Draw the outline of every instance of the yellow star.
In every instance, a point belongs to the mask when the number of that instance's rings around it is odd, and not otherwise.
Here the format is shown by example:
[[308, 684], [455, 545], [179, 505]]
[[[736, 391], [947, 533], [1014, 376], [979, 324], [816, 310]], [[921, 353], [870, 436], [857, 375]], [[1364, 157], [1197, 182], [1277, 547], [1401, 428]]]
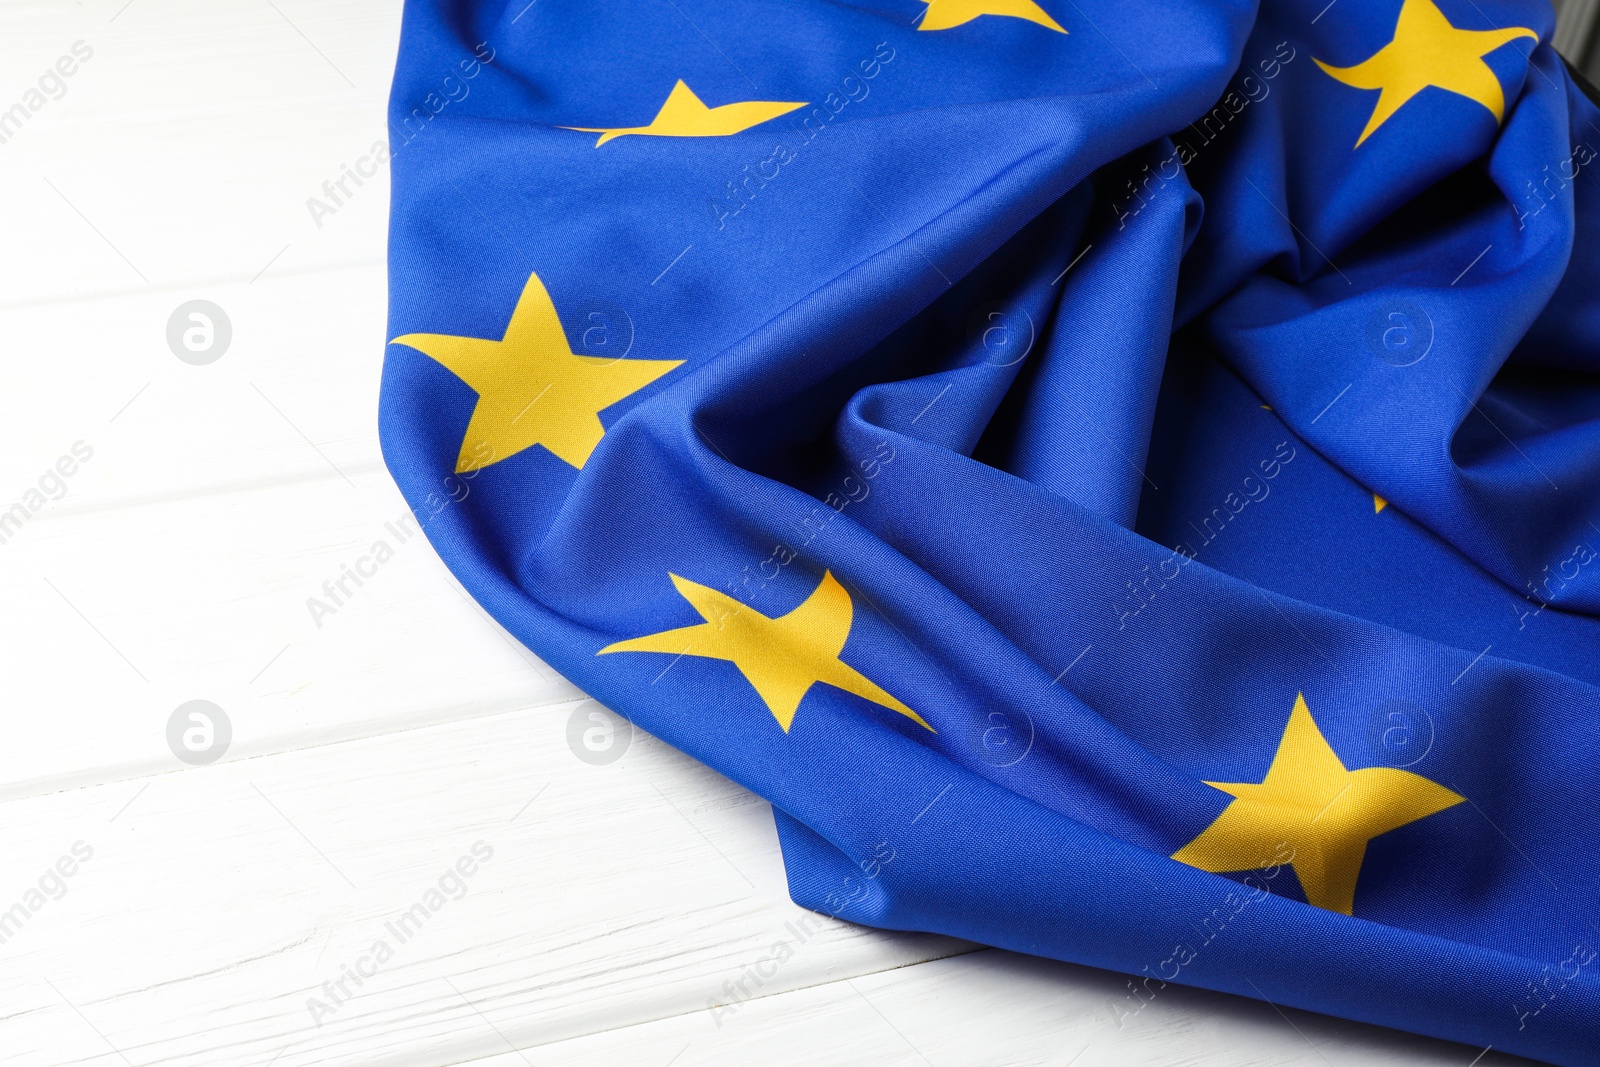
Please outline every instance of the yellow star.
[[1361, 89], [1381, 91], [1369, 121], [1356, 142], [1356, 148], [1413, 97], [1431, 85], [1476, 101], [1488, 109], [1498, 123], [1504, 116], [1504, 98], [1500, 81], [1482, 58], [1509, 41], [1525, 37], [1538, 41], [1538, 34], [1526, 27], [1486, 30], [1462, 30], [1453, 26], [1432, 0], [1403, 0], [1392, 40], [1364, 62], [1345, 68], [1333, 67], [1317, 58], [1318, 67], [1340, 82]]
[[572, 354], [564, 329], [544, 285], [537, 275], [531, 273], [501, 340], [434, 334], [406, 334], [390, 341], [419, 350], [445, 366], [479, 394], [463, 439], [455, 470], [459, 473], [478, 470], [539, 444], [575, 468], [581, 469], [605, 433], [598, 413], [648, 385], [680, 365], [682, 361], [620, 359]]
[[799, 606], [783, 616], [771, 618], [714, 589], [668, 574], [677, 590], [697, 611], [706, 622], [611, 644], [597, 653], [648, 652], [719, 659], [732, 662], [759, 694], [784, 731], [788, 733], [803, 696], [814, 684], [823, 683], [856, 695], [906, 716], [931, 731], [932, 727], [907, 706], [839, 659], [852, 625], [853, 604], [848, 593], [826, 570], [817, 588]]
[[1206, 783], [1235, 797], [1210, 826], [1171, 858], [1206, 871], [1221, 873], [1260, 869], [1263, 859], [1285, 844], [1292, 850], [1292, 864], [1310, 904], [1350, 916], [1356, 887], [1368, 840], [1462, 802], [1465, 798], [1413, 772], [1385, 767], [1347, 770], [1324, 738], [1299, 695], [1276, 754], [1263, 783]]
[[1375, 514], [1380, 513], [1386, 507], [1388, 503], [1387, 499], [1378, 494], [1373, 493], [1374, 509]]
[[601, 134], [596, 143], [597, 148], [610, 140], [629, 135], [692, 137], [729, 136], [743, 131], [804, 106], [806, 102], [752, 101], [736, 102], [709, 109], [683, 81], [678, 80], [656, 116], [648, 126], [621, 128], [596, 128], [560, 127], [581, 132], [593, 132]]
[[1033, 0], [924, 0], [928, 5], [918, 29], [923, 31], [948, 29], [966, 23], [984, 15], [1006, 16], [1027, 20], [1064, 34], [1068, 32], [1056, 22]]

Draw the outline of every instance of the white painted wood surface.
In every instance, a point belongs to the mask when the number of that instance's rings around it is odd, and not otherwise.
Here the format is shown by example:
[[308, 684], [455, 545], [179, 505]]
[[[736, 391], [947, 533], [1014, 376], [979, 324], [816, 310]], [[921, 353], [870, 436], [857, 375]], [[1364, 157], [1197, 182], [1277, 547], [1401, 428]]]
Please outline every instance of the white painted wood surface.
[[[789, 903], [768, 805], [642, 733], [614, 763], [589, 765], [569, 747], [569, 720], [596, 707], [508, 637], [465, 596], [420, 536], [401, 543], [389, 528], [406, 510], [380, 463], [374, 419], [384, 326], [386, 173], [316, 226], [304, 201], [384, 134], [383, 108], [399, 28], [399, 0], [8, 0], [0, 10], [0, 110], [22, 100], [78, 41], [93, 52], [0, 146], [6, 241], [0, 271], [6, 389], [0, 392], [0, 513], [12, 507], [79, 441], [93, 453], [0, 547], [0, 663], [6, 692], [0, 783], [0, 1053], [8, 1065], [581, 1064], [1398, 1064], [1467, 1066], [1480, 1051], [1175, 987], [1119, 1028], [1108, 1005], [1126, 992], [1122, 977], [927, 936], [883, 933], [815, 916]], [[166, 347], [167, 316], [196, 297], [226, 309], [234, 340], [214, 365], [183, 364]], [[168, 750], [167, 718], [191, 698], [219, 704], [234, 732], [221, 762], [189, 767]], [[334, 615], [314, 620], [305, 602], [382, 538], [396, 553]]]

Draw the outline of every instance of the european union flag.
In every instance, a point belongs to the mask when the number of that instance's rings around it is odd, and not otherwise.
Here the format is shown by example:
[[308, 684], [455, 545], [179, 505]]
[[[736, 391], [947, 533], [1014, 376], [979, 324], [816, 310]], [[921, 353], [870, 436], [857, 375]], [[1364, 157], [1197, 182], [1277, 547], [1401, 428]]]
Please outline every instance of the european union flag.
[[1552, 50], [1549, 5], [1518, 0], [1168, 0], [616, 0], [408, 1], [393, 98], [392, 303], [380, 418], [387, 462], [442, 558], [500, 623], [598, 700], [772, 801], [794, 900], [858, 923], [947, 934], [1130, 974], [1118, 1021], [1173, 981], [1573, 1064], [1600, 1064], [1600, 111]]

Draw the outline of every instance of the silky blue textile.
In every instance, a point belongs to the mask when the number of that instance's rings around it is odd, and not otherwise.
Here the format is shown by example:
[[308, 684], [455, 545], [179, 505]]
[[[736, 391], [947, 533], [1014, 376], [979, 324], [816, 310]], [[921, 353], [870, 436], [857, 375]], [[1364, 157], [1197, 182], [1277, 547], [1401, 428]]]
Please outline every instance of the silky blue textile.
[[1103, 1023], [1128, 1027], [1169, 982], [1201, 986], [1565, 1064], [1600, 1064], [1600, 154], [1600, 111], [1552, 50], [1549, 5], [1521, 0], [1228, 0], [1113, 3], [1108, 0], [613, 0], [408, 0], [388, 123], [393, 176], [390, 326], [379, 418], [387, 464], [440, 555], [476, 599], [529, 648], [610, 708], [771, 801], [795, 901], [870, 926], [939, 932], [1128, 974]]

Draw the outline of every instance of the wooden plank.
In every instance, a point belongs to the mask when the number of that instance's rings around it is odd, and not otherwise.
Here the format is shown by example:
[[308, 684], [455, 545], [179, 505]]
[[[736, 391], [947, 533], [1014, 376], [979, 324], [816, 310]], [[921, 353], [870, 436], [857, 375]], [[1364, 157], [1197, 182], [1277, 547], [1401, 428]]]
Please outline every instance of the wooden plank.
[[[51, 514], [294, 480], [353, 480], [381, 470], [375, 413], [384, 346], [385, 279], [381, 265], [372, 265], [161, 292], [142, 292], [5, 310], [8, 349], [22, 355], [8, 366], [8, 389], [0, 401], [0, 511], [21, 499], [77, 441], [94, 453], [59, 491], [47, 488]], [[205, 366], [182, 362], [168, 345], [167, 325], [174, 312], [195, 298], [212, 302], [231, 323], [231, 340], [219, 359]]]
[[208, 3], [203, 0], [105, 0], [74, 4], [8, 3], [0, 43], [0, 69], [8, 71], [0, 107], [20, 101], [63, 56], [75, 72], [32, 99], [41, 104], [0, 147], [0, 196], [18, 209], [7, 214], [8, 246], [27, 253], [6, 257], [0, 268], [4, 307], [93, 293], [163, 288], [225, 278], [248, 280], [266, 267], [285, 274], [355, 259], [372, 260], [381, 252], [387, 209], [387, 168], [383, 168], [318, 227], [305, 202], [385, 136], [384, 109], [398, 36], [400, 0], [276, 0], [271, 4]]
[[[764, 803], [650, 737], [637, 733], [620, 759], [602, 766], [580, 761], [568, 743], [569, 706], [510, 714], [7, 802], [0, 812], [8, 843], [0, 853], [0, 911], [21, 904], [2, 945], [0, 1041], [10, 1063], [29, 1064], [446, 1064], [506, 1047], [484, 1026], [483, 1004], [501, 1032], [518, 1044], [544, 1043], [697, 1010], [782, 941], [800, 948], [766, 983], [770, 990], [800, 988], [968, 949], [949, 938], [879, 933], [814, 915], [789, 904], [769, 808]], [[50, 874], [78, 848], [69, 876]]]
[[[41, 512], [1, 547], [0, 595], [10, 608], [0, 623], [0, 661], [17, 714], [10, 744], [0, 748], [0, 797], [25, 795], [182, 767], [169, 744], [167, 721], [181, 703], [200, 698], [217, 704], [233, 725], [223, 758], [234, 759], [574, 699], [581, 694], [501, 630], [458, 586], [420, 533], [398, 492], [381, 471], [349, 483], [334, 477], [80, 511]], [[358, 587], [348, 575], [357, 567], [370, 573]]]
[[[1073, 1067], [1359, 1067], [1405, 1063], [1429, 1067], [1508, 1067], [1532, 1062], [1458, 1045], [1247, 1000], [1173, 985], [1159, 991], [1142, 1010], [1128, 1015], [1125, 976], [993, 950], [986, 950], [746, 1001], [732, 1006], [494, 1055], [462, 1067], [561, 1067], [603, 1063], [654, 1064], [664, 1067], [741, 1067], [755, 1059], [764, 1064], [870, 1063], [884, 1067], [925, 1067], [964, 1064]], [[497, 1040], [509, 1021], [490, 999], [476, 999], [487, 1037]]]

